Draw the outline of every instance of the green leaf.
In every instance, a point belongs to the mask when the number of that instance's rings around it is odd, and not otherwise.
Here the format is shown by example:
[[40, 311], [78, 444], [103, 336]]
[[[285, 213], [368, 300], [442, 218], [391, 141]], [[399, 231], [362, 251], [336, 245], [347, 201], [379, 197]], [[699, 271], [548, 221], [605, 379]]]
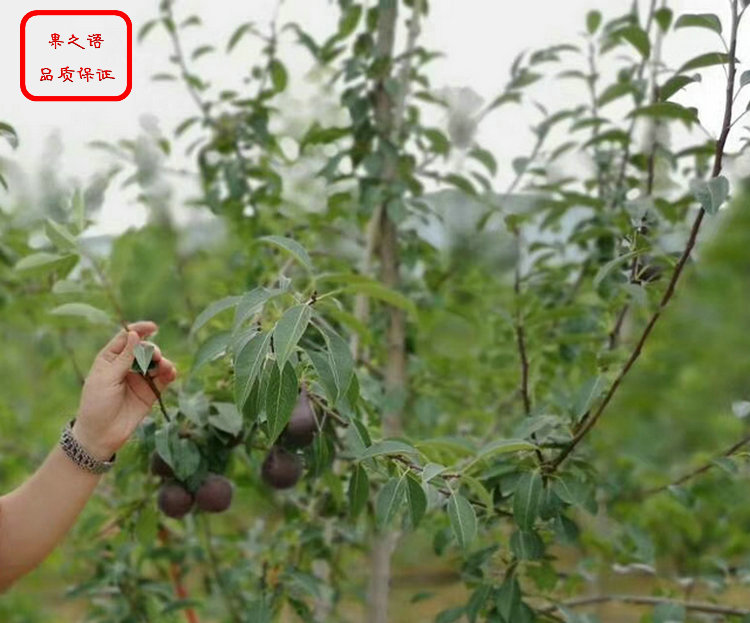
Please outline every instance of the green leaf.
[[480, 584], [472, 594], [466, 606], [466, 616], [469, 622], [470, 623], [476, 623], [481, 612], [484, 608], [492, 591], [492, 587], [488, 584]]
[[281, 248], [288, 252], [298, 261], [309, 270], [312, 270], [312, 262], [310, 257], [304, 247], [294, 240], [289, 238], [278, 236], [267, 236], [259, 238], [259, 241], [266, 242]]
[[354, 458], [359, 461], [379, 456], [383, 456], [405, 454], [416, 454], [417, 450], [409, 444], [398, 440], [384, 440], [373, 444], [366, 448]]
[[266, 392], [266, 409], [269, 443], [275, 442], [289, 421], [298, 396], [298, 381], [293, 366], [288, 363], [280, 370], [278, 366], [272, 365], [268, 386]]
[[686, 62], [676, 73], [680, 74], [692, 70], [721, 64], [725, 64], [729, 62], [730, 58], [728, 54], [720, 52], [713, 52], [700, 55]]
[[621, 256], [616, 257], [605, 264], [598, 270], [594, 278], [593, 283], [594, 287], [597, 288], [611, 272], [625, 264], [631, 259], [639, 255], [641, 251], [632, 251]]
[[518, 530], [513, 533], [510, 540], [510, 548], [515, 557], [521, 560], [538, 560], [544, 555], [544, 544], [540, 536], [534, 531], [524, 531]]
[[78, 261], [78, 257], [74, 255], [60, 255], [43, 252], [38, 252], [25, 257], [15, 264], [14, 269], [19, 272], [28, 273], [41, 274], [53, 272], [59, 270], [66, 272], [72, 268]]
[[163, 73], [158, 73], [151, 76], [152, 81], [162, 82], [173, 81], [177, 81], [177, 76], [171, 73], [161, 72]]
[[135, 346], [134, 353], [135, 361], [142, 374], [147, 374], [155, 351], [154, 345], [149, 343], [140, 342]]
[[575, 507], [580, 507], [594, 514], [597, 507], [593, 488], [577, 478], [570, 474], [564, 474], [553, 481], [552, 487], [553, 491], [562, 501]]
[[575, 397], [572, 409], [577, 422], [588, 411], [593, 403], [602, 393], [607, 386], [605, 378], [600, 375], [589, 379], [582, 385]]
[[406, 476], [406, 496], [410, 519], [412, 528], [417, 528], [426, 511], [427, 505], [427, 498], [421, 483], [411, 474]]
[[362, 12], [362, 6], [357, 4], [353, 4], [344, 12], [340, 20], [339, 25], [338, 38], [345, 39], [355, 31], [361, 18]]
[[685, 607], [679, 604], [671, 603], [664, 603], [656, 606], [653, 611], [653, 623], [684, 623], [687, 615]]
[[477, 192], [470, 180], [463, 176], [456, 174], [449, 174], [444, 176], [444, 181], [471, 196], [476, 196]]
[[271, 332], [257, 334], [248, 341], [237, 354], [235, 360], [235, 404], [241, 412], [254, 384], [262, 369], [270, 344]]
[[461, 473], [461, 483], [469, 488], [475, 495], [488, 512], [491, 512], [495, 505], [493, 499], [492, 495], [484, 485], [477, 479]]
[[49, 312], [51, 314], [57, 316], [79, 317], [84, 318], [93, 324], [102, 324], [107, 325], [112, 324], [112, 320], [107, 313], [88, 304], [82, 303], [70, 303], [59, 306]]
[[481, 163], [493, 177], [498, 173], [498, 164], [493, 154], [487, 150], [479, 148], [476, 148], [469, 152], [469, 157], [474, 159]]
[[465, 613], [466, 609], [464, 606], [459, 606], [451, 608], [442, 611], [437, 615], [435, 619], [435, 623], [456, 623], [462, 618]]
[[391, 289], [375, 281], [369, 280], [354, 283], [344, 288], [344, 292], [364, 295], [370, 298], [377, 299], [397, 308], [402, 309], [415, 318], [417, 315], [417, 308], [413, 301], [399, 292]]
[[402, 504], [404, 495], [404, 490], [403, 477], [399, 478], [394, 477], [388, 480], [378, 494], [375, 501], [375, 515], [378, 526], [382, 529], [386, 527], [391, 523]]
[[288, 83], [288, 74], [284, 65], [276, 59], [273, 59], [270, 64], [269, 71], [274, 89], [277, 93], [283, 92], [286, 88]]
[[18, 136], [15, 129], [9, 124], [4, 122], [0, 122], [0, 137], [6, 140], [13, 149], [17, 148], [19, 144]]
[[666, 101], [676, 93], [688, 85], [696, 82], [700, 82], [701, 78], [699, 74], [693, 75], [695, 76], [676, 75], [667, 80], [659, 89], [659, 96], [662, 101]]
[[286, 311], [278, 321], [273, 331], [274, 348], [279, 367], [283, 367], [289, 357], [295, 349], [298, 343], [305, 331], [309, 323], [312, 311], [309, 305], [303, 304], [291, 308]]
[[489, 443], [479, 449], [470, 463], [465, 466], [464, 471], [467, 472], [480, 462], [498, 455], [523, 451], [532, 451], [537, 449], [537, 446], [523, 439], [500, 439]]
[[496, 598], [496, 602], [498, 610], [504, 621], [517, 621], [521, 618], [522, 594], [518, 583], [515, 577], [508, 577], [503, 583], [498, 591]]
[[254, 32], [254, 23], [244, 23], [237, 28], [231, 36], [228, 42], [227, 47], [227, 53], [231, 52], [236, 46], [243, 37], [243, 36], [249, 32]]
[[445, 471], [446, 471], [446, 467], [440, 464], [434, 463], [427, 463], [422, 472], [422, 478], [424, 483], [428, 483], [434, 478]]
[[636, 25], [631, 25], [619, 31], [615, 34], [629, 42], [641, 55], [646, 60], [650, 55], [651, 47], [648, 35], [643, 29]]
[[602, 15], [600, 11], [596, 10], [592, 10], [588, 12], [586, 19], [586, 24], [587, 30], [589, 34], [594, 34], [598, 29], [601, 24], [602, 20]]
[[327, 348], [326, 354], [331, 375], [334, 384], [335, 392], [332, 399], [334, 403], [341, 397], [345, 395], [352, 379], [354, 368], [354, 363], [349, 346], [345, 340], [337, 333], [331, 329], [324, 327], [319, 329], [325, 340]]
[[258, 287], [246, 293], [240, 300], [237, 306], [232, 330], [236, 332], [242, 324], [254, 315], [260, 312], [266, 302], [282, 293], [283, 289], [268, 289], [264, 287]]
[[137, 39], [139, 43], [143, 42], [148, 34], [157, 24], [159, 20], [150, 20], [143, 24], [143, 25], [139, 30], [137, 35]]
[[154, 438], [156, 451], [166, 463], [172, 467], [177, 478], [184, 481], [194, 474], [200, 465], [201, 457], [197, 446], [189, 439], [179, 437], [177, 425], [173, 423], [169, 423], [155, 432]]
[[369, 479], [366, 471], [360, 464], [355, 464], [353, 473], [349, 483], [348, 493], [349, 507], [349, 513], [352, 518], [357, 517], [366, 506], [369, 496]]
[[177, 478], [183, 481], [188, 480], [199, 468], [201, 459], [200, 452], [194, 442], [189, 439], [179, 438], [172, 448], [172, 467]]
[[450, 141], [443, 132], [434, 128], [424, 128], [423, 133], [430, 143], [433, 152], [438, 155], [445, 156], [449, 154], [451, 148]]
[[738, 467], [734, 460], [730, 457], [719, 457], [712, 460], [711, 464], [717, 467], [726, 473], [730, 475], [737, 475], [738, 471]]
[[447, 504], [449, 520], [455, 537], [461, 549], [466, 551], [475, 538], [477, 529], [477, 521], [474, 509], [465, 497], [459, 494], [454, 492], [448, 500]]
[[617, 82], [604, 90], [598, 99], [598, 106], [602, 107], [609, 103], [629, 94], [632, 94], [637, 92], [634, 85], [630, 82]]
[[233, 403], [216, 402], [213, 406], [217, 413], [209, 416], [208, 420], [211, 425], [215, 428], [234, 436], [238, 435], [242, 429], [243, 423], [242, 415]]
[[77, 242], [74, 236], [65, 226], [47, 218], [45, 222], [45, 234], [50, 241], [54, 244], [57, 249], [63, 252], [76, 252], [78, 248]]
[[335, 403], [338, 396], [338, 389], [333, 371], [331, 368], [329, 353], [311, 349], [304, 349], [315, 369], [319, 380], [325, 390], [327, 397], [331, 403]]
[[647, 116], [660, 119], [671, 120], [682, 120], [687, 126], [698, 122], [697, 110], [693, 108], [687, 108], [673, 102], [661, 102], [654, 104], [645, 106], [636, 109], [629, 114], [630, 117], [643, 116]]
[[179, 137], [183, 135], [186, 131], [196, 123], [202, 120], [198, 116], [188, 118], [183, 121], [176, 127], [174, 131], [175, 137]]
[[538, 471], [524, 473], [519, 480], [513, 498], [513, 509], [514, 517], [518, 526], [523, 530], [532, 530], [538, 514], [543, 491], [543, 487], [542, 476]]
[[722, 25], [720, 20], [715, 14], [707, 13], [703, 13], [701, 14], [685, 14], [680, 16], [675, 23], [675, 29], [690, 27], [696, 27], [705, 28], [713, 31], [718, 34], [722, 34]]
[[207, 54], [211, 53], [215, 51], [215, 47], [211, 45], [204, 45], [198, 47], [192, 52], [191, 57], [193, 61]]
[[193, 364], [192, 371], [194, 373], [208, 363], [215, 360], [220, 356], [226, 353], [232, 338], [232, 333], [229, 331], [222, 331], [211, 336], [201, 344], [196, 353]]
[[78, 187], [73, 194], [71, 202], [71, 208], [73, 216], [73, 220], [79, 234], [84, 231], [86, 224], [86, 208], [84, 195]]
[[673, 11], [666, 7], [657, 10], [654, 15], [655, 19], [661, 28], [662, 32], [667, 32], [672, 22], [673, 16]]
[[730, 187], [728, 179], [724, 176], [720, 176], [707, 181], [703, 180], [694, 180], [691, 184], [691, 189], [696, 199], [707, 213], [712, 215], [716, 214], [728, 198]]
[[230, 296], [210, 304], [205, 310], [200, 313], [194, 322], [190, 332], [192, 336], [200, 329], [216, 316], [226, 310], [235, 307], [242, 298], [238, 296]]

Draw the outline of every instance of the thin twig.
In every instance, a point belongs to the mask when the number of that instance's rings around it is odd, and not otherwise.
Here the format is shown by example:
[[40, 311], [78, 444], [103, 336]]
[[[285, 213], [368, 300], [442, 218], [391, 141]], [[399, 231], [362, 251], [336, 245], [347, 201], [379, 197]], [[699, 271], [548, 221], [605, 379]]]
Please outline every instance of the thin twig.
[[639, 500], [649, 496], [658, 494], [671, 488], [682, 485], [691, 480], [707, 472], [714, 467], [716, 467], [715, 461], [720, 458], [726, 458], [735, 454], [750, 442], [750, 435], [747, 435], [710, 461], [688, 472], [676, 480], [666, 484], [646, 490], [634, 497]]
[[729, 616], [742, 616], [750, 614], [750, 610], [741, 608], [700, 602], [683, 601], [660, 597], [625, 595], [600, 595], [598, 596], [584, 597], [563, 602], [544, 608], [538, 612], [545, 614], [553, 612], [561, 608], [573, 608], [599, 604], [615, 602], [643, 606], [655, 606], [667, 604], [680, 606], [690, 611]]

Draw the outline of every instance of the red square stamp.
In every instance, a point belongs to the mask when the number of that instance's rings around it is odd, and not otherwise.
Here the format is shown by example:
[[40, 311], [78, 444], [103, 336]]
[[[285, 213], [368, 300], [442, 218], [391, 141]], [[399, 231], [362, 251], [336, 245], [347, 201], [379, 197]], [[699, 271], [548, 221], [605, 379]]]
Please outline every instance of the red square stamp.
[[20, 88], [26, 98], [36, 101], [121, 101], [129, 95], [132, 89], [132, 22], [125, 12], [113, 10], [36, 10], [25, 15], [20, 25]]

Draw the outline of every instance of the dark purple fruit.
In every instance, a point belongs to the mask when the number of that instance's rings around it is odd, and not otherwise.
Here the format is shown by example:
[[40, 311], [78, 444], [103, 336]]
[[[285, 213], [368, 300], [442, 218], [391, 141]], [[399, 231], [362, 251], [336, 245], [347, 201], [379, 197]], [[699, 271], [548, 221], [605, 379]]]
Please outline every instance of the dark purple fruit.
[[166, 479], [174, 477], [174, 473], [171, 467], [162, 458], [156, 451], [151, 455], [150, 470], [152, 474]]
[[318, 430], [316, 417], [306, 390], [303, 388], [300, 394], [282, 438], [284, 444], [294, 448], [301, 448], [309, 446], [312, 442]]
[[196, 505], [200, 510], [213, 513], [220, 513], [226, 511], [231, 505], [233, 494], [233, 487], [231, 482], [223, 476], [215, 474], [209, 474], [199, 489], [196, 494]]
[[191, 510], [194, 500], [193, 495], [181, 485], [175, 482], [165, 483], [160, 489], [158, 496], [158, 506], [161, 511], [169, 517], [178, 519], [183, 517]]
[[263, 481], [275, 489], [286, 489], [294, 486], [299, 480], [302, 474], [302, 463], [300, 457], [279, 446], [272, 447], [262, 465], [262, 469], [261, 473]]

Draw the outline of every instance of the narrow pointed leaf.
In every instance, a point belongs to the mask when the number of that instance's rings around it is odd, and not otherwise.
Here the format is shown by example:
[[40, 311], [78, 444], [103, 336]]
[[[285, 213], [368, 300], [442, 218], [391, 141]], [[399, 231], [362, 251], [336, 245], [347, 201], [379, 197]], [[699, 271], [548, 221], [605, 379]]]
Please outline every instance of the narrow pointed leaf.
[[289, 421], [290, 417], [298, 396], [298, 381], [293, 367], [288, 362], [281, 371], [278, 366], [272, 365], [272, 368], [266, 393], [266, 409], [269, 443], [275, 442]]
[[524, 530], [531, 530], [538, 515], [543, 488], [542, 476], [538, 471], [524, 473], [519, 480], [513, 498], [513, 509], [514, 517], [518, 526]]
[[421, 520], [425, 513], [427, 506], [427, 498], [421, 483], [414, 477], [409, 474], [406, 478], [406, 494], [409, 511], [409, 517], [413, 528], [417, 528]]
[[224, 331], [213, 335], [203, 342], [196, 353], [194, 360], [192, 371], [196, 372], [206, 364], [216, 359], [227, 351], [232, 335], [231, 331]]
[[403, 478], [394, 478], [387, 481], [376, 497], [375, 504], [375, 513], [377, 524], [381, 529], [386, 527], [391, 523], [402, 504], [404, 495], [404, 489]]
[[271, 333], [259, 333], [250, 339], [237, 355], [235, 362], [235, 403], [241, 412], [255, 382], [260, 373], [268, 352]]
[[277, 323], [273, 333], [274, 337], [274, 348], [279, 367], [283, 367], [289, 357], [296, 347], [307, 327], [311, 316], [311, 309], [309, 305], [302, 304], [288, 309], [282, 316]]
[[306, 250], [299, 243], [292, 239], [280, 236], [267, 236], [260, 238], [260, 241], [269, 243], [283, 249], [289, 253], [299, 262], [308, 269], [312, 271], [312, 261]]
[[468, 548], [475, 538], [477, 529], [477, 521], [475, 511], [467, 499], [460, 494], [454, 493], [448, 500], [448, 514], [451, 526], [459, 546], [464, 550]]
[[198, 315], [190, 331], [191, 335], [195, 334], [198, 330], [204, 326], [213, 318], [224, 311], [235, 307], [242, 298], [238, 296], [231, 296], [214, 302]]
[[349, 508], [349, 513], [352, 518], [357, 517], [366, 506], [369, 495], [369, 479], [366, 471], [361, 465], [356, 464], [351, 478], [349, 484], [348, 492]]

